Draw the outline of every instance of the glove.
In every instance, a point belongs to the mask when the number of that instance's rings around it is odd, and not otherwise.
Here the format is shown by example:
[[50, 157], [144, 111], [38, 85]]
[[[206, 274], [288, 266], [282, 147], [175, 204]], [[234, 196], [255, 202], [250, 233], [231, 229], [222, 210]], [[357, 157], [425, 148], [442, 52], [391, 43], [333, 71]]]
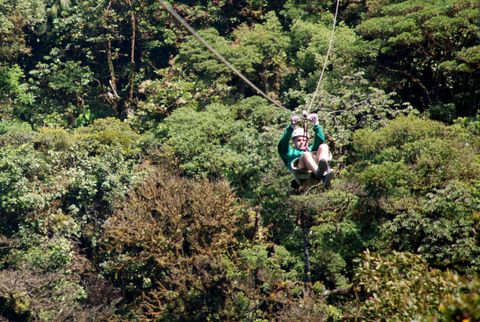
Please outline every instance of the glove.
[[312, 113], [308, 115], [307, 118], [310, 121], [315, 125], [318, 124], [318, 115], [316, 113]]
[[300, 121], [300, 117], [296, 115], [292, 115], [291, 120], [291, 122], [292, 126], [296, 124], [296, 123]]

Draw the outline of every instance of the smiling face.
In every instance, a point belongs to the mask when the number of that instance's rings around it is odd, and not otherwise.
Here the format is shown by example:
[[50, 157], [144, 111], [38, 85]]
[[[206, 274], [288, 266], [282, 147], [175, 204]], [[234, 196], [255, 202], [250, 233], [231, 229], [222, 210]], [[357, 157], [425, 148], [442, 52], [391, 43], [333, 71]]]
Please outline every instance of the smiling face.
[[292, 139], [294, 143], [296, 148], [302, 150], [307, 150], [307, 144], [308, 142], [307, 137], [303, 136], [298, 136]]

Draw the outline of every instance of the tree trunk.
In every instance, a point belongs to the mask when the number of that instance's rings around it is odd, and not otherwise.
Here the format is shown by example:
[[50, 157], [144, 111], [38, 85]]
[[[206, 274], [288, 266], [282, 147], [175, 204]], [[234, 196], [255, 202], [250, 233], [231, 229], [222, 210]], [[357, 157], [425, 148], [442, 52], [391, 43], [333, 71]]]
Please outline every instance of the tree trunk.
[[307, 284], [311, 283], [311, 273], [310, 254], [309, 250], [310, 246], [309, 241], [310, 226], [308, 222], [309, 222], [305, 216], [303, 210], [300, 214], [300, 224], [302, 228], [303, 234], [303, 243], [304, 259], [304, 263], [305, 283], [308, 283]]
[[123, 117], [127, 118], [134, 113], [134, 92], [135, 70], [136, 69], [135, 62], [135, 57], [136, 35], [136, 17], [132, 7], [132, 2], [128, 1], [129, 6], [132, 11], [130, 15], [131, 29], [131, 39], [130, 58], [130, 62], [129, 85], [129, 90], [127, 99], [125, 101], [125, 106], [124, 113]]
[[107, 41], [107, 63], [109, 71], [110, 76], [110, 80], [109, 82], [115, 98], [119, 98], [117, 92], [116, 84], [117, 82], [113, 63], [112, 52], [112, 46], [111, 41], [109, 38]]
[[132, 30], [131, 39], [130, 65], [129, 89], [129, 94], [128, 98], [130, 102], [132, 102], [134, 97], [134, 90], [135, 68], [135, 56], [136, 34], [136, 18], [134, 13], [132, 11], [131, 16], [131, 26]]

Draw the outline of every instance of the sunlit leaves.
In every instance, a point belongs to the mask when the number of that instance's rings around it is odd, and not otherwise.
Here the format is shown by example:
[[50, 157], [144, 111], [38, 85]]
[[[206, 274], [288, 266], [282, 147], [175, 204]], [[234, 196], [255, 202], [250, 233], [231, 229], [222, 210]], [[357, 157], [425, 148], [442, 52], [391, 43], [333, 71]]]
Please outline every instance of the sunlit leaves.
[[437, 307], [453, 295], [460, 293], [460, 286], [457, 282], [456, 277], [452, 274], [429, 268], [426, 262], [419, 256], [409, 253], [394, 252], [385, 256], [366, 251], [363, 256], [361, 265], [357, 271], [356, 282], [359, 287], [358, 292], [365, 291], [365, 300], [356, 312], [352, 310], [352, 315], [363, 320], [387, 319], [391, 321], [401, 321], [413, 319], [427, 320], [438, 315]]
[[[478, 24], [480, 12], [476, 1], [456, 1], [452, 0], [432, 1], [387, 1], [369, 4], [372, 9], [356, 30], [369, 42], [364, 49], [372, 58], [376, 57], [371, 67], [375, 70], [371, 75], [381, 82], [385, 82], [390, 88], [398, 90], [404, 97], [422, 110], [432, 106], [451, 103], [455, 104], [457, 114], [475, 115], [475, 99], [478, 95], [472, 77], [478, 80], [478, 66], [475, 52], [478, 42], [480, 30]], [[432, 110], [431, 115], [437, 119], [452, 121], [452, 113], [448, 114]], [[388, 76], [384, 77], [385, 72]]]

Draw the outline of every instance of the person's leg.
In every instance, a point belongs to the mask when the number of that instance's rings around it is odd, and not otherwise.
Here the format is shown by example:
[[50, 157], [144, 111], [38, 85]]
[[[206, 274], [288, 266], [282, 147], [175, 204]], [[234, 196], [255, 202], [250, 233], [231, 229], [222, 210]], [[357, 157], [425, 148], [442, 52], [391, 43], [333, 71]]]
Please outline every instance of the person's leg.
[[298, 162], [297, 166], [300, 170], [305, 168], [313, 172], [318, 179], [323, 181], [326, 188], [330, 188], [330, 182], [334, 175], [334, 171], [329, 168], [327, 160], [330, 158], [330, 154], [329, 149], [327, 144], [322, 144], [316, 154], [307, 151], [303, 153]]
[[318, 166], [317, 170], [315, 174], [317, 178], [323, 178], [326, 173], [329, 169], [328, 160], [330, 156], [329, 148], [327, 144], [321, 144], [315, 155], [315, 158], [318, 164]]
[[327, 162], [330, 156], [329, 147], [327, 144], [321, 144], [315, 155], [317, 161], [319, 161], [324, 158]]
[[336, 172], [332, 170], [328, 164], [328, 160], [330, 159], [330, 150], [327, 144], [321, 144], [315, 156], [318, 161], [318, 171], [316, 174], [317, 178], [321, 178], [326, 189], [330, 188], [331, 182]]
[[301, 169], [305, 169], [305, 168], [313, 172], [316, 172], [318, 167], [316, 159], [314, 155], [310, 152], [307, 151], [303, 153], [299, 159], [298, 164], [298, 168]]

